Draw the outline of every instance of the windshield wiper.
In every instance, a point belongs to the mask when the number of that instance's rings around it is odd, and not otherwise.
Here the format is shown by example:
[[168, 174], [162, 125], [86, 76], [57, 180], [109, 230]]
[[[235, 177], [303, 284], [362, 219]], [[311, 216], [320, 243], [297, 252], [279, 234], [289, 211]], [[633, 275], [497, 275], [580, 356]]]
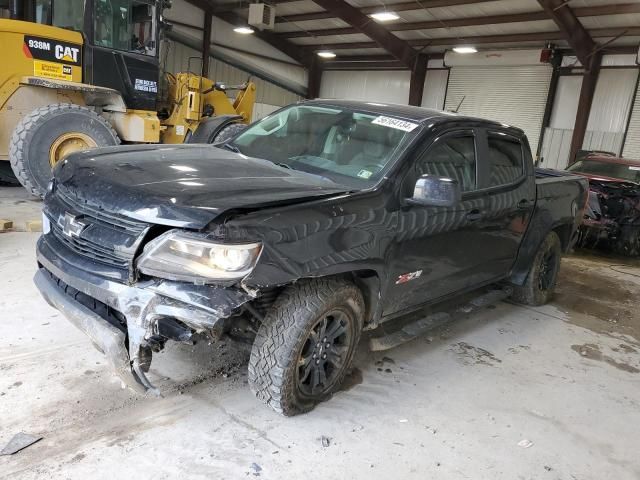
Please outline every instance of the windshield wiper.
[[295, 170], [294, 168], [289, 165], [284, 163], [272, 162], [273, 163], [278, 166], [279, 166], [283, 168]]
[[241, 153], [240, 149], [230, 143], [224, 143], [222, 146], [222, 147], [232, 151], [235, 153]]

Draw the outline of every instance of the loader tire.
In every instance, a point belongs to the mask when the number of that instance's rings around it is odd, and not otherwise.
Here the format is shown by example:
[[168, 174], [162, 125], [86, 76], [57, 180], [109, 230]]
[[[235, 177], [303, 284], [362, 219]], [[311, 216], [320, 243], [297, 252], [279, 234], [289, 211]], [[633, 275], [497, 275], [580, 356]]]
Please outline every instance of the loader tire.
[[50, 179], [54, 165], [72, 152], [98, 147], [112, 146], [120, 143], [118, 136], [109, 123], [92, 110], [86, 107], [73, 104], [53, 104], [38, 108], [22, 118], [14, 130], [9, 143], [9, 157], [13, 171], [19, 182], [34, 196], [43, 197]]
[[291, 416], [309, 411], [317, 404], [328, 399], [339, 389], [350, 366], [361, 335], [364, 317], [364, 302], [360, 290], [351, 283], [336, 279], [315, 279], [300, 281], [288, 287], [282, 292], [268, 312], [258, 331], [252, 349], [248, 370], [249, 385], [255, 396], [280, 414]]
[[535, 256], [530, 270], [524, 285], [520, 286], [514, 286], [513, 293], [511, 298], [515, 301], [527, 305], [538, 306], [546, 304], [553, 296], [555, 290], [562, 254], [562, 248], [560, 239], [556, 233], [552, 231], [545, 238], [539, 248]]

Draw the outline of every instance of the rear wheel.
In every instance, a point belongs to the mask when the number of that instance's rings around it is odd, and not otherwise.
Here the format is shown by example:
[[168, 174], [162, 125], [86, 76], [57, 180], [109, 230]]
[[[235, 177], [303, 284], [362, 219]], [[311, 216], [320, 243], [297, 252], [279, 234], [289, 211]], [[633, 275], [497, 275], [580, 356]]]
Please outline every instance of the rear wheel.
[[249, 366], [249, 384], [256, 396], [279, 413], [290, 416], [309, 411], [318, 403], [327, 400], [340, 386], [351, 364], [363, 327], [364, 303], [359, 289], [351, 283], [339, 280], [318, 279], [302, 281], [286, 289], [275, 302], [258, 331], [252, 350]]
[[537, 306], [545, 304], [551, 299], [555, 290], [561, 259], [562, 251], [560, 237], [554, 232], [550, 232], [545, 238], [534, 258], [532, 266], [524, 285], [520, 286], [515, 286], [512, 297], [517, 302], [529, 305]]
[[17, 125], [10, 140], [9, 153], [12, 168], [19, 182], [35, 196], [43, 197], [54, 166], [71, 153], [97, 147], [117, 145], [119, 141], [118, 136], [109, 123], [89, 108], [73, 104], [54, 104], [38, 108], [24, 117]]

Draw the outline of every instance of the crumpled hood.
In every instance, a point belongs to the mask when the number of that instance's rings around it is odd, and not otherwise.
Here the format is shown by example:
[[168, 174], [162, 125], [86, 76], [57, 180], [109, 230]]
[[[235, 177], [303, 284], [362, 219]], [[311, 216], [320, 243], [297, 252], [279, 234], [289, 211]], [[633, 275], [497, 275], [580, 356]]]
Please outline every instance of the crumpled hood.
[[186, 228], [203, 228], [223, 212], [238, 209], [253, 209], [341, 193], [349, 189], [328, 179], [276, 166], [269, 161], [248, 157], [208, 145], [174, 145], [170, 146], [138, 145], [96, 149], [72, 154], [55, 168], [54, 175], [57, 185], [78, 199], [108, 211], [147, 222]]

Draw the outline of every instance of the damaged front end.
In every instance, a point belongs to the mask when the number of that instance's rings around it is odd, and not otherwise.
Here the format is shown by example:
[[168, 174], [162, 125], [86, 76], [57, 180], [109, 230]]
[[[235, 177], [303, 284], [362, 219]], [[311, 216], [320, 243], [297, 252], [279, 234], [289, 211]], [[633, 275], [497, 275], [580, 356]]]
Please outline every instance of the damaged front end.
[[620, 182], [597, 180], [591, 179], [589, 197], [585, 210], [584, 219], [579, 231], [579, 237], [577, 245], [584, 248], [604, 248], [625, 256], [640, 256], [640, 185], [629, 182]]
[[159, 392], [146, 376], [151, 362], [152, 353], [160, 351], [168, 340], [191, 343], [193, 334], [203, 334], [217, 339], [231, 327], [229, 320], [248, 316], [245, 306], [254, 300], [254, 296], [241, 288], [194, 284], [158, 279], [141, 280], [128, 284], [110, 280], [92, 272], [88, 263], [76, 256], [71, 263], [64, 255], [64, 249], [49, 235], [43, 235], [38, 242], [37, 253], [39, 268], [33, 280], [46, 301], [89, 337], [99, 351], [104, 353], [115, 372], [126, 385], [138, 392], [148, 392], [159, 396]]

